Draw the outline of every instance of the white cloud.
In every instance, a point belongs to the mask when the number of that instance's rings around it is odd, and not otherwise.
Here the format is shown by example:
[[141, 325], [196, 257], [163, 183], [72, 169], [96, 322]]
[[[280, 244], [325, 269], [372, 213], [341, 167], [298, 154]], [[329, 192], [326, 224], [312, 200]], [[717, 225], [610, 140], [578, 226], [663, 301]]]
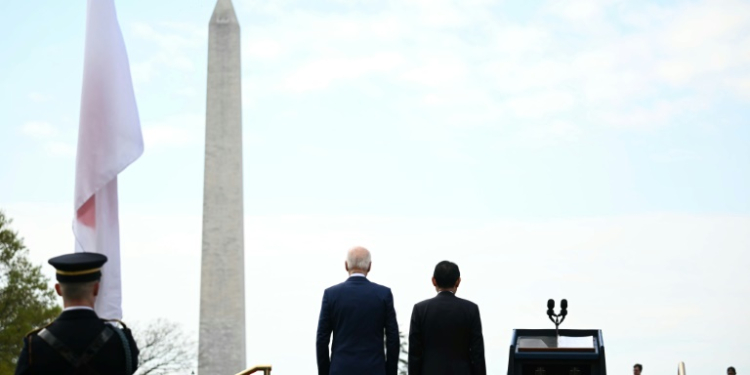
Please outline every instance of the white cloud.
[[[488, 61], [482, 69], [497, 85], [497, 89], [515, 98], [539, 90], [569, 92], [579, 100], [569, 106], [572, 113], [604, 112], [610, 114], [602, 118], [610, 126], [641, 128], [657, 127], [672, 123], [678, 115], [710, 109], [712, 93], [729, 90], [746, 99], [743, 77], [747, 75], [750, 64], [750, 16], [748, 5], [735, 2], [688, 3], [667, 10], [663, 7], [585, 2], [553, 4], [551, 11], [561, 17], [560, 23], [533, 23], [520, 27], [511, 25], [500, 27], [495, 36], [499, 47], [507, 47], [508, 53]], [[610, 26], [599, 26], [599, 31], [593, 30], [585, 36], [591, 41], [578, 45], [568, 45], [569, 41], [556, 34], [555, 30], [562, 30], [583, 18], [602, 18], [610, 6], [616, 16], [634, 26], [634, 31], [613, 31]], [[518, 113], [532, 116], [529, 105], [519, 98]], [[685, 90], [681, 96], [671, 98], [663, 94], [675, 88]]]
[[688, 99], [659, 100], [646, 105], [639, 104], [626, 108], [619, 108], [610, 111], [604, 110], [592, 111], [592, 117], [602, 121], [603, 125], [618, 128], [643, 129], [651, 129], [670, 126], [674, 124], [674, 119], [705, 108], [706, 104], [695, 98]]
[[[565, 113], [571, 117], [558, 120], [567, 123], [576, 122], [576, 137], [585, 137], [588, 130], [599, 126], [644, 129], [669, 125], [686, 112], [697, 112], [710, 108], [713, 92], [731, 90], [744, 99], [747, 85], [741, 80], [728, 78], [742, 74], [750, 64], [750, 20], [743, 22], [750, 12], [737, 12], [746, 6], [734, 2], [681, 4], [673, 7], [627, 3], [622, 1], [553, 3], [527, 22], [501, 22], [489, 8], [490, 2], [430, 1], [415, 0], [386, 4], [382, 12], [331, 13], [299, 10], [294, 3], [253, 3], [255, 17], [260, 11], [274, 21], [251, 27], [245, 61], [269, 62], [253, 80], [258, 87], [280, 85], [281, 90], [293, 93], [329, 89], [343, 82], [373, 93], [404, 92], [416, 87], [426, 89], [414, 97], [413, 104], [443, 114], [450, 124], [479, 124], [496, 126]], [[705, 29], [707, 34], [686, 43], [685, 36]], [[612, 19], [628, 25], [629, 29], [618, 29]], [[675, 89], [684, 91], [679, 95], [663, 95]], [[368, 79], [376, 75], [385, 79], [374, 81]], [[702, 13], [708, 14], [707, 19], [696, 19]], [[246, 105], [254, 102], [247, 96]]]
[[402, 36], [404, 31], [404, 25], [400, 20], [392, 16], [388, 16], [376, 19], [368, 26], [372, 35], [379, 39], [393, 39]]
[[[658, 44], [654, 51], [659, 51], [661, 56], [657, 72], [668, 83], [681, 86], [703, 79], [713, 79], [715, 74], [732, 74], [732, 68], [747, 67], [750, 62], [750, 23], [750, 5], [744, 2], [724, 1], [718, 2], [690, 3], [684, 6], [674, 15], [674, 19], [663, 28], [651, 42]], [[722, 79], [714, 83], [723, 84]]]
[[156, 68], [153, 61], [144, 61], [146, 62], [131, 63], [131, 74], [135, 87], [137, 88], [139, 83], [150, 83], [155, 73]]
[[697, 155], [690, 151], [682, 149], [671, 149], [658, 153], [652, 154], [652, 159], [658, 162], [667, 163], [671, 163], [688, 161], [695, 160], [699, 159]]
[[44, 102], [50, 99], [49, 96], [37, 92], [33, 92], [28, 95], [28, 98], [34, 102], [38, 102], [39, 103]]
[[579, 125], [567, 121], [555, 120], [550, 122], [541, 122], [537, 124], [529, 124], [522, 129], [520, 133], [520, 137], [525, 144], [537, 149], [546, 147], [557, 144], [574, 142], [578, 141], [583, 133], [583, 131]]
[[[141, 47], [137, 50], [131, 50], [131, 67], [133, 78], [136, 83], [150, 83], [154, 77], [165, 71], [183, 73], [194, 73], [196, 69], [196, 51], [204, 51], [206, 44], [206, 28], [189, 24], [177, 23], [168, 23], [148, 24], [139, 22], [131, 25], [132, 32], [137, 39], [149, 42], [149, 44], [134, 44]], [[149, 57], [133, 59], [135, 55], [146, 55]], [[154, 47], [154, 52], [145, 52]]]
[[409, 16], [413, 23], [418, 24], [419, 28], [426, 28], [430, 31], [442, 29], [454, 29], [471, 26], [477, 22], [482, 22], [488, 19], [488, 14], [487, 7], [493, 4], [493, 1], [485, 0], [465, 0], [461, 1], [451, 0], [407, 0], [392, 3], [395, 9]]
[[272, 39], [252, 39], [243, 47], [246, 51], [247, 58], [243, 59], [246, 61], [251, 61], [259, 59], [262, 60], [274, 60], [283, 53], [283, 48], [278, 42]]
[[151, 148], [167, 145], [184, 145], [189, 143], [192, 139], [190, 132], [182, 128], [173, 126], [152, 126], [143, 129], [145, 143]]
[[657, 73], [665, 80], [671, 84], [680, 86], [690, 82], [696, 72], [696, 66], [682, 59], [674, 61], [665, 61], [660, 63], [657, 68]]
[[575, 98], [570, 92], [562, 91], [542, 91], [531, 94], [513, 98], [502, 104], [518, 118], [540, 118], [552, 114], [569, 110], [575, 105]]
[[750, 73], [746, 76], [742, 77], [735, 77], [727, 78], [725, 84], [730, 87], [741, 97], [750, 102]]
[[329, 87], [335, 81], [353, 80], [371, 74], [391, 71], [402, 63], [402, 56], [396, 53], [385, 52], [362, 57], [323, 58], [307, 62], [287, 77], [282, 85], [281, 89], [293, 92], [302, 92], [325, 89]]
[[[199, 47], [205, 44], [205, 28], [200, 28], [195, 25], [167, 23], [161, 23], [157, 25], [153, 25], [142, 23], [133, 23], [132, 28], [135, 36], [150, 41], [159, 45], [159, 47], [172, 51], [177, 51], [186, 47]], [[158, 26], [159, 30], [155, 29], [154, 26]]]
[[575, 0], [577, 1], [551, 2], [551, 6], [549, 6], [548, 11], [572, 22], [584, 22], [593, 18], [600, 18], [603, 12], [603, 8], [606, 3], [605, 1], [589, 0]]
[[187, 113], [187, 114], [172, 115], [157, 121], [146, 121], [142, 123], [142, 128], [145, 146], [150, 150], [166, 148], [167, 147], [182, 147], [195, 144], [201, 138], [205, 123], [205, 119], [200, 115]]
[[458, 27], [464, 25], [470, 21], [463, 12], [458, 11], [455, 6], [453, 1], [443, 0], [432, 0], [428, 1], [424, 0], [416, 0], [415, 2], [421, 5], [421, 21], [427, 26], [439, 28], [445, 28]]
[[70, 143], [59, 141], [53, 141], [45, 143], [45, 149], [50, 155], [55, 156], [71, 158], [75, 157], [77, 150], [75, 145]]
[[195, 88], [191, 87], [186, 87], [176, 91], [175, 94], [182, 96], [191, 97], [195, 97], [198, 95], [198, 91]]
[[714, 2], [690, 3], [686, 4], [667, 27], [663, 36], [664, 45], [679, 51], [695, 51], [699, 48], [705, 47], [709, 44], [733, 39], [739, 33], [747, 32], [748, 27], [747, 22], [750, 17], [750, 6], [746, 2], [736, 1], [720, 1]]
[[50, 138], [55, 137], [59, 133], [57, 129], [49, 122], [37, 121], [30, 121], [23, 124], [21, 128], [22, 133], [28, 136], [35, 138]]
[[400, 77], [407, 81], [417, 83], [424, 86], [431, 87], [455, 86], [462, 84], [466, 76], [467, 70], [465, 63], [459, 59], [451, 57], [432, 57], [426, 59], [424, 64], [407, 71]]
[[532, 52], [542, 52], [550, 47], [551, 35], [549, 35], [549, 31], [542, 27], [536, 26], [525, 26], [509, 25], [498, 30], [495, 36], [496, 44], [496, 48], [504, 54], [511, 57], [520, 54]]
[[72, 137], [74, 133], [66, 132], [62, 132], [55, 126], [48, 122], [40, 121], [30, 121], [23, 124], [20, 129], [23, 134], [39, 141], [39, 145], [45, 150], [47, 154], [53, 157], [65, 157], [67, 158], [74, 157], [76, 153], [76, 147]]
[[318, 58], [335, 53], [341, 56], [353, 57], [365, 53], [377, 53], [382, 47], [393, 48], [401, 39], [405, 33], [409, 33], [413, 26], [406, 23], [401, 15], [385, 14], [381, 15], [351, 14], [332, 14], [294, 10], [290, 10], [282, 15], [268, 15], [275, 21], [269, 24], [247, 25], [245, 34], [249, 37], [242, 47], [244, 56], [266, 59], [285, 57], [292, 59], [299, 59], [300, 55], [310, 58]]

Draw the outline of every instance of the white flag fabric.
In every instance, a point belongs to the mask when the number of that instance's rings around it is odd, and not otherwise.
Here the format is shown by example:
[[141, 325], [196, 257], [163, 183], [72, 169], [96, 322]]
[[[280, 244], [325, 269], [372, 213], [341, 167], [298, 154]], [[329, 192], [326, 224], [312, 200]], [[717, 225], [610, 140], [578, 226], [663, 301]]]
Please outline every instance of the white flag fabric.
[[94, 252], [106, 255], [108, 259], [102, 270], [102, 278], [95, 308], [98, 315], [106, 319], [122, 319], [122, 309], [117, 175], [143, 153], [143, 142], [126, 49], [115, 11], [114, 0], [88, 0], [83, 81], [76, 166], [74, 235], [76, 239], [76, 252]]

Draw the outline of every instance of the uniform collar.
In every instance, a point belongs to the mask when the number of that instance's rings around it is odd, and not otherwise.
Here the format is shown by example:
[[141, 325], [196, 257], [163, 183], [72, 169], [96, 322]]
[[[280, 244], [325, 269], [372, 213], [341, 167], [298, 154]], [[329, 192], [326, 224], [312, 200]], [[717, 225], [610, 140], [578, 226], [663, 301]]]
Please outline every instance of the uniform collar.
[[63, 309], [63, 312], [77, 310], [86, 310], [95, 311], [94, 309], [88, 306], [70, 306], [68, 307]]
[[97, 320], [98, 316], [94, 310], [89, 308], [72, 308], [74, 309], [67, 308], [59, 315], [58, 319], [86, 319], [93, 318]]

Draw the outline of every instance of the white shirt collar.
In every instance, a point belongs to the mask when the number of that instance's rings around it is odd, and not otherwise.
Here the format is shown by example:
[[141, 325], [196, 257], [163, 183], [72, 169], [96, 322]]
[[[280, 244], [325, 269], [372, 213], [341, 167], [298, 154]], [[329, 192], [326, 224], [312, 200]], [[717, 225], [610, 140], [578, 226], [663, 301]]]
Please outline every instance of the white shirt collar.
[[366, 277], [366, 275], [361, 273], [353, 273], [349, 276], [352, 277], [356, 277], [354, 276], [361, 277]]
[[94, 309], [88, 306], [71, 306], [66, 308], [65, 309], [64, 307], [63, 312], [67, 311], [76, 310], [88, 310], [95, 311]]

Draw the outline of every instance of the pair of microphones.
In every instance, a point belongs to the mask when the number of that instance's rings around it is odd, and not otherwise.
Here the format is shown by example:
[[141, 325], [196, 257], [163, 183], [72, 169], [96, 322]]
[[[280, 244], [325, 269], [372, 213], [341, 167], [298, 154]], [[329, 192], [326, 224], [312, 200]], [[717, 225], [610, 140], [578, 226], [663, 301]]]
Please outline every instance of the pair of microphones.
[[549, 299], [547, 303], [547, 314], [549, 318], [555, 325], [556, 331], [557, 331], [559, 326], [564, 320], [567, 315], [567, 311], [568, 303], [566, 299], [562, 299], [560, 305], [561, 309], [559, 314], [554, 313], [555, 303], [554, 299]]

